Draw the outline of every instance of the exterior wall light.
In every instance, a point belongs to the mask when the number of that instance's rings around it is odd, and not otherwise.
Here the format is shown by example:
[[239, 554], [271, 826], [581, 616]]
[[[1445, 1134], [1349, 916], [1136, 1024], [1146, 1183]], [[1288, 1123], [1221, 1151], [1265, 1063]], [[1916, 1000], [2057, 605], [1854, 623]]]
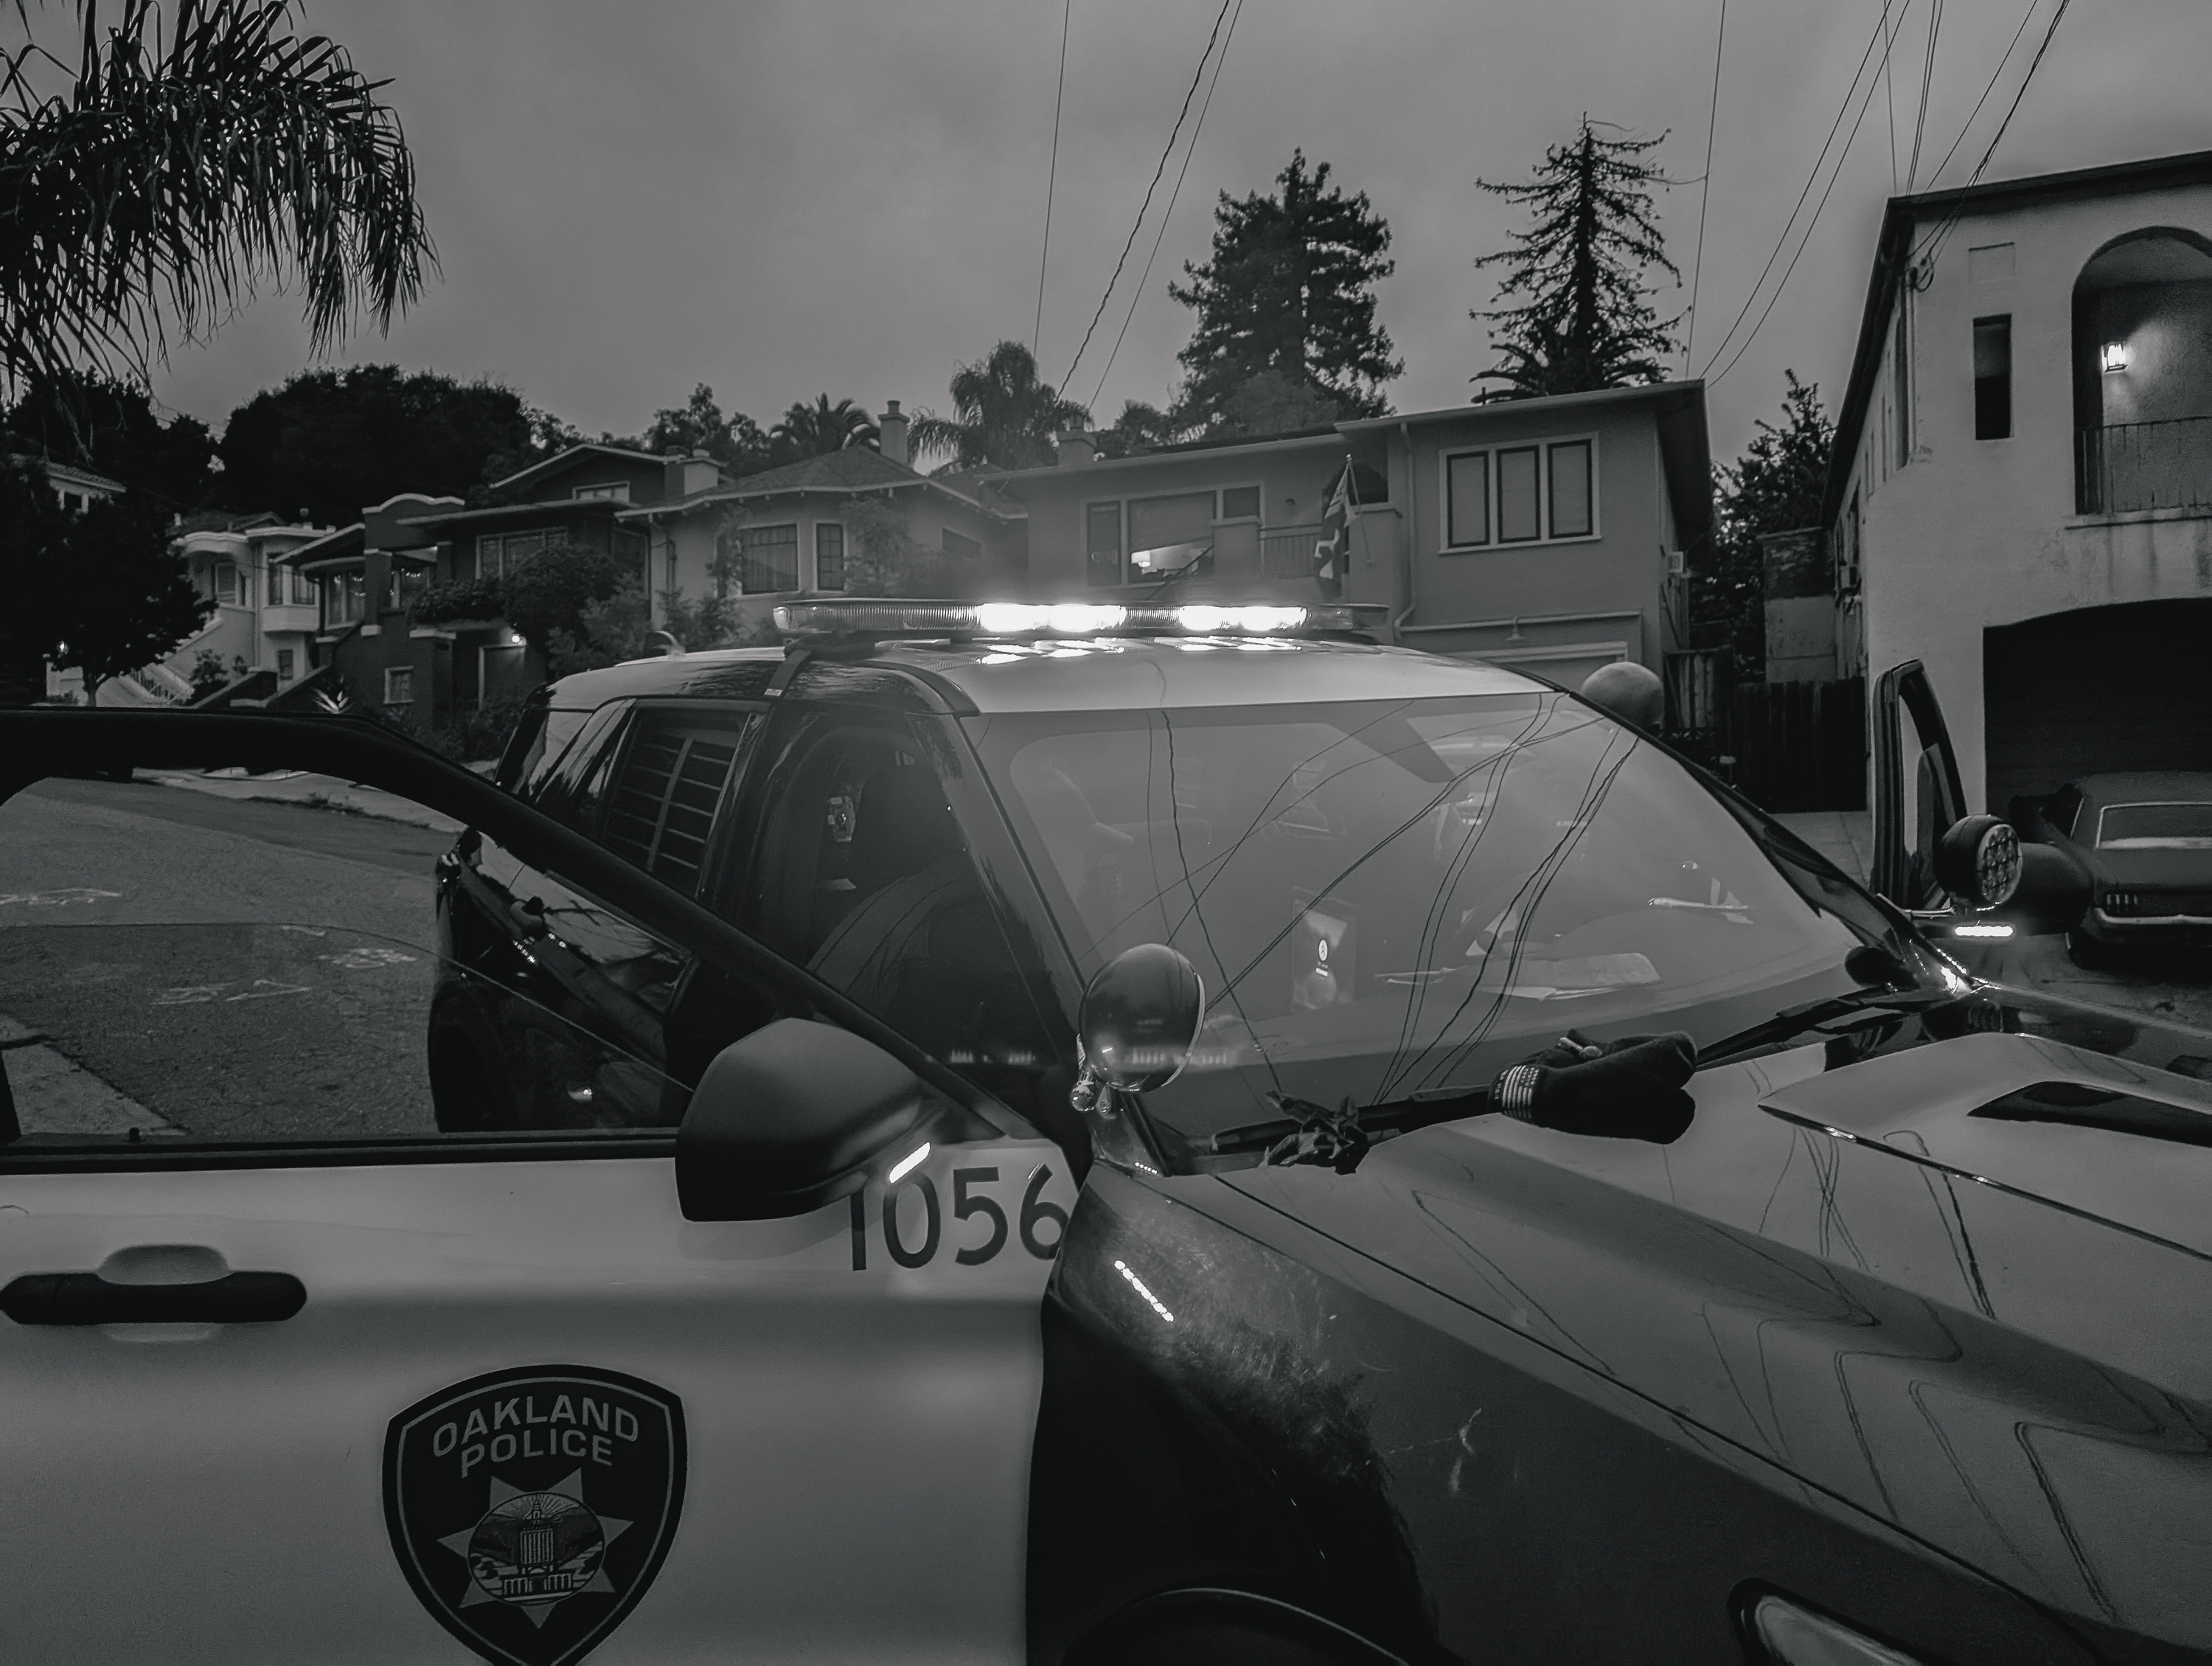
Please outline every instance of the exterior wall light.
[[2100, 349], [2100, 367], [2104, 373], [2124, 372], [2129, 367], [2129, 356], [2125, 343], [2106, 343]]

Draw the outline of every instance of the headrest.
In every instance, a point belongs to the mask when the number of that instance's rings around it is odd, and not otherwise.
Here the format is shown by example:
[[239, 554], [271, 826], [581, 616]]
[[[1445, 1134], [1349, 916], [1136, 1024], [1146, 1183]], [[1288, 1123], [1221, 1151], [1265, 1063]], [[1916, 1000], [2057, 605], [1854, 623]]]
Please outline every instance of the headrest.
[[964, 848], [957, 823], [931, 771], [926, 768], [890, 766], [880, 769], [864, 782], [856, 809], [848, 875], [858, 892], [866, 894], [899, 878], [921, 872]]

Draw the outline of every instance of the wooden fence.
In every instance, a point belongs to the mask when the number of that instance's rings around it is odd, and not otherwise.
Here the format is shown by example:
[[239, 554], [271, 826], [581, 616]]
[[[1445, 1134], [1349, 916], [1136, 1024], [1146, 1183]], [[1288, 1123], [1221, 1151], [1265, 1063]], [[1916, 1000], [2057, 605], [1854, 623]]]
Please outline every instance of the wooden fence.
[[1770, 812], [1865, 809], [1866, 711], [1863, 679], [1739, 684], [1731, 693], [1722, 755], [1734, 760], [1723, 769], [1745, 794]]

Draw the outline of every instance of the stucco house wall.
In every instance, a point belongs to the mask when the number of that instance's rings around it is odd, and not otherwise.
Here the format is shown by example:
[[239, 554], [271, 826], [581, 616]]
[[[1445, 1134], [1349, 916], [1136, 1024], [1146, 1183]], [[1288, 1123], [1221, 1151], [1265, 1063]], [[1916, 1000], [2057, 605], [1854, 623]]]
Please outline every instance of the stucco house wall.
[[[2212, 240], [2212, 153], [1988, 186], [1893, 200], [1888, 204], [1823, 516], [1838, 571], [1838, 651], [1874, 678], [1906, 660], [1922, 660], [1943, 706], [1971, 810], [2007, 807], [1988, 802], [1984, 634], [2047, 616], [2124, 604], [2212, 597], [2212, 511], [2202, 507], [2081, 513], [2077, 504], [2077, 352], [2094, 352], [2107, 325], [2159, 321], [2165, 331], [2161, 386], [2145, 395], [2149, 376], [2100, 378], [2088, 423], [2201, 415], [2212, 410], [2212, 352], [2205, 345], [2207, 285], [2157, 300], [2120, 287], [2096, 296], [2077, 335], [2075, 283], [2094, 256], [2133, 233], [2167, 227]], [[1975, 321], [2010, 319], [2010, 430], [2007, 438], [1976, 438]]]

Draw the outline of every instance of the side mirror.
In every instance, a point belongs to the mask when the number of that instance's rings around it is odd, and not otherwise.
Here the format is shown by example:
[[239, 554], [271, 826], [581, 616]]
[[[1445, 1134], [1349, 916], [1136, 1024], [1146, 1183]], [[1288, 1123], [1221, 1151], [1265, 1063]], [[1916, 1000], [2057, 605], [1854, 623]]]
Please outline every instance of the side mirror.
[[705, 1069], [678, 1131], [675, 1167], [681, 1213], [690, 1220], [758, 1220], [799, 1216], [859, 1190], [875, 1171], [921, 1152], [948, 1108], [903, 1066], [870, 1042], [830, 1025], [789, 1018], [769, 1025], [722, 1049]]
[[1084, 1074], [1076, 1092], [1090, 1099], [1103, 1086], [1142, 1092], [1164, 1086], [1182, 1072], [1195, 1043], [1206, 1012], [1203, 980], [1186, 957], [1166, 945], [1146, 944], [1125, 951], [1100, 970], [1085, 989], [1079, 1015], [1078, 1031]]

